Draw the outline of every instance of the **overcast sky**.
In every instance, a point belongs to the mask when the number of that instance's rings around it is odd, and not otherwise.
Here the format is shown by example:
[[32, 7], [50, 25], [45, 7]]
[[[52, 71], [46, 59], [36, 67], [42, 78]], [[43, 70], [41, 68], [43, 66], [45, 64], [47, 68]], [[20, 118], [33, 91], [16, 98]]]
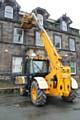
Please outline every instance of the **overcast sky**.
[[25, 11], [26, 12], [31, 12], [32, 10], [33, 9], [37, 7], [41, 7], [45, 9], [49, 12], [50, 16], [50, 18], [54, 19], [55, 20], [56, 20], [64, 14], [66, 13], [68, 17], [69, 16], [73, 22], [74, 23], [70, 26], [78, 29], [80, 29], [80, 0], [17, 0], [17, 1], [20, 5], [21, 6], [21, 10]]

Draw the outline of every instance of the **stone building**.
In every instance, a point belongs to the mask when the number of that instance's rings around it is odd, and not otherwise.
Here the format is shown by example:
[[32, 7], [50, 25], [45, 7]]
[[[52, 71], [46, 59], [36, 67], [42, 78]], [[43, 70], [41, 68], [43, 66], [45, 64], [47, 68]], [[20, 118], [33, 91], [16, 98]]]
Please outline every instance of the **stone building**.
[[[16, 0], [0, 0], [0, 80], [11, 80], [13, 77], [14, 76], [18, 74], [22, 74], [22, 63], [24, 62], [25, 58], [26, 50], [33, 51], [37, 53], [37, 50], [40, 54], [45, 55], [47, 55], [46, 54], [43, 43], [42, 42], [40, 39], [40, 36], [37, 28], [33, 27], [35, 28], [25, 30], [20, 27], [20, 19], [22, 14], [24, 14], [20, 11], [20, 7]], [[47, 20], [45, 19], [44, 18], [43, 13], [41, 17], [42, 17], [44, 26], [50, 37], [55, 46], [58, 49], [59, 55], [60, 53], [63, 59], [63, 63], [71, 66], [71, 73], [79, 82], [80, 72], [80, 39], [79, 30], [74, 28], [71, 28], [70, 25], [72, 22], [71, 20], [66, 14], [61, 16], [58, 20], [53, 20], [48, 18]]]

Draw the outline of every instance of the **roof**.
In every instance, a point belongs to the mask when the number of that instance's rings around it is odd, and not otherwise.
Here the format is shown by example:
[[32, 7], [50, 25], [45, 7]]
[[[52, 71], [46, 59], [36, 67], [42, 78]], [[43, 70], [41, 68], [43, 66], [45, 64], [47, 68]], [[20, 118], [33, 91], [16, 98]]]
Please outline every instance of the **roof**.
[[59, 23], [63, 20], [66, 21], [68, 25], [72, 23], [72, 20], [65, 14], [63, 15], [57, 20], [55, 21]]
[[44, 9], [39, 7], [36, 8], [31, 11], [34, 12], [36, 14], [42, 14], [44, 18], [45, 19], [46, 19], [50, 16], [48, 12]]

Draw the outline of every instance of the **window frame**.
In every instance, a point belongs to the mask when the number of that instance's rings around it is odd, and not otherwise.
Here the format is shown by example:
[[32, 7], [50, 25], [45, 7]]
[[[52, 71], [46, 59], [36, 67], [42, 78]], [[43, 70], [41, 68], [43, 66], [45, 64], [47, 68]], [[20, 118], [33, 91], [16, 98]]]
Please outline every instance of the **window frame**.
[[9, 5], [7, 5], [6, 7], [5, 5], [4, 17], [9, 19], [13, 19], [13, 18], [14, 14], [13, 16], [14, 12], [13, 7]]
[[76, 74], [77, 70], [77, 66], [76, 61], [70, 61], [70, 69], [71, 67], [71, 62], [74, 64], [73, 69], [75, 69], [75, 72], [72, 72], [71, 70], [71, 74], [74, 75]]
[[[40, 34], [39, 31], [35, 31], [35, 42], [35, 46], [44, 47], [44, 44], [41, 38], [40, 36], [39, 38]], [[36, 40], [36, 33], [39, 33], [39, 37], [38, 35], [39, 39], [37, 39], [41, 41], [40, 44], [36, 44], [37, 43]]]
[[[62, 20], [61, 23], [61, 30], [67, 32], [68, 28], [68, 26], [66, 22], [67, 21]], [[66, 27], [65, 29], [65, 27], [63, 23], [65, 23]]]
[[[68, 38], [69, 50], [75, 52], [76, 50], [76, 39], [72, 37], [70, 37]], [[70, 46], [70, 41], [71, 39], [74, 40], [74, 50], [72, 50], [72, 48]]]
[[[54, 34], [53, 37], [53, 42], [54, 46], [58, 49], [62, 49], [62, 35], [56, 34]], [[60, 43], [60, 47], [56, 47], [55, 43], [56, 39], [55, 41], [55, 36], [59, 36], [61, 38]]]
[[[22, 67], [23, 60], [23, 56], [21, 56], [13, 55], [12, 58], [12, 64], [11, 71], [12, 69], [12, 74], [22, 74], [23, 70], [22, 72], [23, 66]], [[13, 67], [14, 66], [13, 62], [13, 58], [22, 58], [21, 67], [21, 71], [19, 72], [14, 72]]]
[[[14, 29], [13, 29], [13, 43], [15, 43], [15, 44], [24, 44], [24, 29], [18, 27], [14, 27]], [[22, 30], [22, 34], [20, 39], [22, 40], [18, 41], [18, 37], [19, 37], [17, 31], [15, 30], [19, 29]], [[16, 38], [17, 40], [15, 40]], [[17, 36], [15, 37], [15, 36]], [[17, 33], [17, 34], [16, 33]], [[16, 34], [16, 35], [15, 35]]]
[[43, 19], [44, 19], [42, 14], [37, 14], [37, 18], [38, 20], [40, 25], [43, 26]]

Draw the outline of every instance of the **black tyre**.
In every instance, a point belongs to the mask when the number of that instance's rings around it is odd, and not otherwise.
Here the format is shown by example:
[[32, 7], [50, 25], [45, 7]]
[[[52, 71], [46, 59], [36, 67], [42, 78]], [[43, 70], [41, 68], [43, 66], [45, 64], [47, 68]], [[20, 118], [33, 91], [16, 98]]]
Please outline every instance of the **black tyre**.
[[36, 81], [33, 81], [31, 85], [31, 100], [33, 104], [37, 106], [41, 106], [45, 104], [46, 102], [46, 98], [47, 98], [45, 93], [44, 90], [40, 89]]
[[74, 90], [72, 90], [69, 96], [62, 96], [63, 101], [68, 102], [73, 102], [73, 101], [76, 97], [76, 91]]

